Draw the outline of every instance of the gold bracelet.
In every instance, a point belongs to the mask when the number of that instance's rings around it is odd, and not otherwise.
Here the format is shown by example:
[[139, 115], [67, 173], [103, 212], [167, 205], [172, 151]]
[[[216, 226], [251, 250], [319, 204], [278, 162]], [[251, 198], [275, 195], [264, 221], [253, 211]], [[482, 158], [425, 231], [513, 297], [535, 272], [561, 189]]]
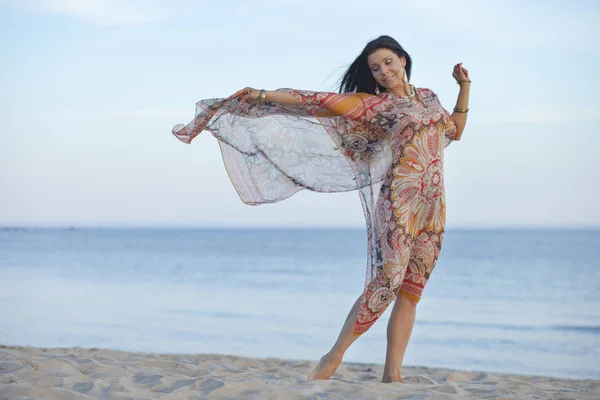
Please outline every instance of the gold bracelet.
[[470, 110], [467, 108], [465, 109], [457, 107], [454, 107], [454, 111], [457, 112], [462, 113], [466, 113]]
[[460, 83], [462, 83], [466, 82], [471, 83], [471, 80], [467, 80], [469, 79], [465, 80], [456, 81], [456, 83], [460, 85]]
[[258, 101], [259, 105], [261, 105], [265, 103], [266, 99], [266, 91], [263, 89], [261, 89], [258, 97]]

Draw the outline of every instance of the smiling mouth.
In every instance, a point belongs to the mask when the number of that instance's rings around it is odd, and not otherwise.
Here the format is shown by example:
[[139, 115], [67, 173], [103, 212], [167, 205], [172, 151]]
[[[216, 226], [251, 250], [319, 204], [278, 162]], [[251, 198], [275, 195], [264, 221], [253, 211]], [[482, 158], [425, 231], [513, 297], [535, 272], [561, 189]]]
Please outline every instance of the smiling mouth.
[[384, 78], [383, 81], [386, 82], [394, 78], [394, 76], [389, 76], [391, 77]]

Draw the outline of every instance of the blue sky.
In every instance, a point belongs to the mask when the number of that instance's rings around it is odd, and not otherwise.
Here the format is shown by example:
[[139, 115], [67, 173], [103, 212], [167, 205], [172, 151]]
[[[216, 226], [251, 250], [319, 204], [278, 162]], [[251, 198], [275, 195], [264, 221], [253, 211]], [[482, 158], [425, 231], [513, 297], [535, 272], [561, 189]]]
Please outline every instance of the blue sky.
[[368, 41], [384, 33], [395, 37], [414, 58], [412, 83], [435, 90], [448, 110], [454, 106], [458, 88], [451, 76], [452, 64], [463, 61], [473, 81], [468, 125], [461, 141], [447, 148], [445, 168], [449, 227], [519, 227], [600, 226], [600, 156], [600, 101], [597, 94], [600, 87], [600, 2], [590, 1], [382, 0], [378, 1], [334, 0], [161, 1], [123, 0], [0, 0], [0, 214], [0, 225], [256, 226], [363, 226], [362, 210], [356, 193], [334, 194], [300, 193], [278, 204], [255, 207], [242, 205], [226, 175], [215, 138], [204, 133], [188, 147], [171, 136], [172, 125], [189, 122], [194, 116], [194, 103], [200, 99], [224, 97], [245, 86], [270, 89], [285, 87], [327, 91], [335, 90], [335, 82]]

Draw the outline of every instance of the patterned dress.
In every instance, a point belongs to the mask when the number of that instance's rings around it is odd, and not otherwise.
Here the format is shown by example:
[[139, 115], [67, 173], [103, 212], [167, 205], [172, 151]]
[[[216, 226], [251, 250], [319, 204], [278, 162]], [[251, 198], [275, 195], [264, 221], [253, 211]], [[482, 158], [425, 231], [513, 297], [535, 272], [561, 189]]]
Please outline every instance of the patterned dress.
[[417, 89], [417, 96], [412, 98], [383, 93], [377, 96], [361, 93], [344, 94], [278, 89], [292, 94], [301, 104], [292, 106], [272, 103], [257, 105], [231, 98], [199, 101], [196, 108], [196, 118], [187, 125], [176, 125], [172, 134], [187, 144], [203, 130], [209, 130], [219, 141], [226, 170], [243, 203], [255, 205], [280, 201], [303, 189], [321, 192], [358, 191], [365, 215], [368, 245], [367, 272], [363, 297], [354, 331], [357, 336], [369, 329], [399, 294], [418, 301], [437, 261], [443, 240], [445, 223], [445, 205], [443, 171], [444, 148], [453, 140], [458, 140], [456, 126], [451, 116], [441, 105], [437, 96], [430, 89]]

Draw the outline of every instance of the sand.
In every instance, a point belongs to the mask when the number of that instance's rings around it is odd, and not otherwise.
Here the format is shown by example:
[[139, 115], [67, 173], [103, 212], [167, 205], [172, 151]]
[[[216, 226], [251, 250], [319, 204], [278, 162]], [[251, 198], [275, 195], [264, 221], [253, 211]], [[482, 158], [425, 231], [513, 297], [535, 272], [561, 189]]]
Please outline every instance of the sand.
[[577, 380], [492, 373], [458, 371], [438, 368], [406, 367], [402, 373], [407, 383], [380, 384], [383, 366], [376, 365], [343, 363], [331, 380], [311, 382], [305, 378], [315, 365], [317, 361], [296, 361], [277, 359], [257, 359], [215, 354], [189, 355], [150, 354], [97, 349], [71, 348], [54, 349], [0, 346], [0, 399], [56, 399], [61, 400], [100, 399], [297, 399], [513, 399], [600, 399], [600, 380]]

